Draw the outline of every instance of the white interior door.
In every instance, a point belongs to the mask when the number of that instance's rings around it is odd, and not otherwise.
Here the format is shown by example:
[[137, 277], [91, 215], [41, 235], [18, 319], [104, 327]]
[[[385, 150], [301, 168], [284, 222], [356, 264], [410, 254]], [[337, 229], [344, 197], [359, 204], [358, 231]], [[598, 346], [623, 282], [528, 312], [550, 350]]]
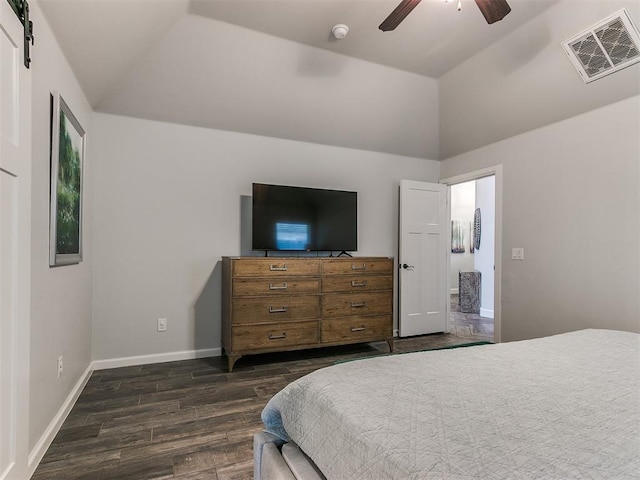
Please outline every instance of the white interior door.
[[23, 27], [7, 1], [0, 0], [0, 479], [27, 479], [28, 433], [29, 302], [30, 248], [30, 141], [30, 110], [31, 88], [29, 71], [23, 66]]
[[446, 203], [447, 189], [445, 185], [405, 180], [401, 180], [400, 186], [399, 245], [399, 336], [404, 337], [446, 331], [447, 273], [447, 220]]

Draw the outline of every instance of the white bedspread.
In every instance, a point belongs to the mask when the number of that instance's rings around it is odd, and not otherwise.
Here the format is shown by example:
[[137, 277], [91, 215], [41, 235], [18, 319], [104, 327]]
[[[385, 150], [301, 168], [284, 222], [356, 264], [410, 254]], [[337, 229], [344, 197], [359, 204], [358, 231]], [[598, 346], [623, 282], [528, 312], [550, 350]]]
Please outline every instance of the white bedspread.
[[535, 340], [388, 356], [350, 362], [319, 370], [291, 384], [272, 398], [262, 414], [269, 430], [273, 419], [280, 416], [287, 433], [317, 464], [328, 479], [409, 479], [428, 478], [459, 479], [522, 479], [527, 478], [640, 479], [640, 334], [606, 330], [584, 330]]

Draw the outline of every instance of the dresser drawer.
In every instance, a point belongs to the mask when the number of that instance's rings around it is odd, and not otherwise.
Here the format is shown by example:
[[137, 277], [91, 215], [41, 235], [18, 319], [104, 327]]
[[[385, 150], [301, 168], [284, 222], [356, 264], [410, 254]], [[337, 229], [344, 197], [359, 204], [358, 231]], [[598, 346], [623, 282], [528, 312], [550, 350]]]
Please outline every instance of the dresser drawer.
[[351, 258], [347, 260], [344, 259], [322, 260], [322, 275], [349, 274], [387, 273], [393, 274], [393, 260], [389, 259], [374, 259], [373, 258]]
[[246, 278], [242, 277], [233, 279], [233, 296], [285, 295], [290, 294], [319, 294], [320, 282], [319, 278], [292, 277], [266, 278]]
[[357, 292], [375, 290], [391, 290], [393, 286], [393, 276], [389, 275], [362, 275], [358, 276], [350, 275], [334, 275], [322, 277], [322, 293], [343, 292]]
[[317, 319], [320, 315], [320, 297], [316, 295], [308, 295], [304, 296], [283, 296], [261, 297], [237, 297], [232, 299], [232, 324], [245, 324], [271, 322], [292, 321], [303, 319]]
[[246, 350], [279, 349], [283, 347], [302, 345], [312, 345], [318, 343], [318, 324], [315, 320], [311, 322], [294, 322], [278, 324], [235, 326], [232, 327], [233, 340], [233, 350], [238, 352]]
[[318, 275], [320, 271], [320, 261], [316, 260], [281, 258], [264, 258], [260, 259], [247, 259], [237, 260], [233, 262], [232, 276], [249, 276], [256, 277], [261, 276], [272, 277], [294, 275], [304, 275], [309, 276]]
[[347, 317], [322, 321], [321, 332], [322, 343], [343, 342], [352, 341], [356, 342], [368, 339], [384, 339], [392, 337], [392, 316], [377, 316], [373, 317]]
[[387, 314], [392, 314], [392, 296], [391, 292], [363, 292], [361, 293], [329, 294], [323, 295], [322, 314], [323, 317]]

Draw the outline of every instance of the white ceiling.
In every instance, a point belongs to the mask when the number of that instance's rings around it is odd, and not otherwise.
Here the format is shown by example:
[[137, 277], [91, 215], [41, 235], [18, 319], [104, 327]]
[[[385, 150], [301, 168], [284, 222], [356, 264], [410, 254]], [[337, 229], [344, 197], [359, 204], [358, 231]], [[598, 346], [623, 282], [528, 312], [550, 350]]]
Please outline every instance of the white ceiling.
[[[394, 32], [382, 32], [376, 27], [398, 4], [399, 0], [101, 0], [41, 0], [42, 9], [90, 102], [95, 108], [117, 86], [130, 70], [174, 24], [188, 13], [244, 27], [304, 44], [430, 77], [437, 78], [558, 2], [558, 0], [509, 0], [513, 11], [502, 21], [488, 26], [473, 0], [462, 0], [463, 9], [458, 13], [456, 6], [457, 0], [423, 0]], [[336, 40], [330, 35], [331, 27], [338, 23], [348, 24], [350, 30], [346, 39]]]
[[[633, 19], [640, 19], [640, 0], [508, 0], [513, 11], [501, 21], [489, 26], [473, 0], [463, 0], [462, 12], [456, 11], [457, 0], [423, 0], [394, 32], [381, 32], [377, 27], [401, 0], [38, 0], [33, 2], [36, 37], [41, 20], [34, 5], [39, 5], [95, 112], [306, 142], [430, 159], [447, 158], [640, 93], [640, 63], [586, 86], [568, 60], [560, 43], [624, 7]], [[351, 29], [345, 40], [331, 38], [331, 26], [346, 23]]]
[[[437, 78], [470, 57], [554, 4], [558, 0], [510, 0], [513, 10], [503, 21], [488, 25], [473, 0], [463, 0], [463, 9], [457, 12], [457, 0], [423, 0], [406, 18], [396, 30], [388, 32], [379, 31], [378, 26], [397, 5], [400, 0], [242, 0], [192, 0], [190, 6], [192, 13], [231, 23], [301, 43], [427, 76]], [[350, 32], [345, 40], [335, 40], [330, 33], [331, 27], [339, 22], [350, 26]]]

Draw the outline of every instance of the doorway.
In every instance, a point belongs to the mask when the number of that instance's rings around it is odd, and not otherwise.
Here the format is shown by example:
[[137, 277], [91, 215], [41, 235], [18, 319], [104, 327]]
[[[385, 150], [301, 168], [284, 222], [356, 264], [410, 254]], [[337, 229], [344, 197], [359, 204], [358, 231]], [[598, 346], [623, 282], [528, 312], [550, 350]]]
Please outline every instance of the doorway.
[[449, 187], [449, 203], [448, 208], [451, 245], [447, 253], [448, 261], [447, 282], [449, 297], [447, 317], [447, 332], [464, 340], [500, 342], [501, 310], [501, 257], [501, 228], [502, 168], [500, 165], [462, 175], [440, 180]]
[[449, 214], [451, 221], [451, 250], [449, 266], [449, 297], [450, 309], [447, 321], [447, 331], [460, 338], [492, 342], [494, 335], [493, 319], [494, 315], [494, 269], [495, 176], [494, 175], [457, 184], [450, 186]]

